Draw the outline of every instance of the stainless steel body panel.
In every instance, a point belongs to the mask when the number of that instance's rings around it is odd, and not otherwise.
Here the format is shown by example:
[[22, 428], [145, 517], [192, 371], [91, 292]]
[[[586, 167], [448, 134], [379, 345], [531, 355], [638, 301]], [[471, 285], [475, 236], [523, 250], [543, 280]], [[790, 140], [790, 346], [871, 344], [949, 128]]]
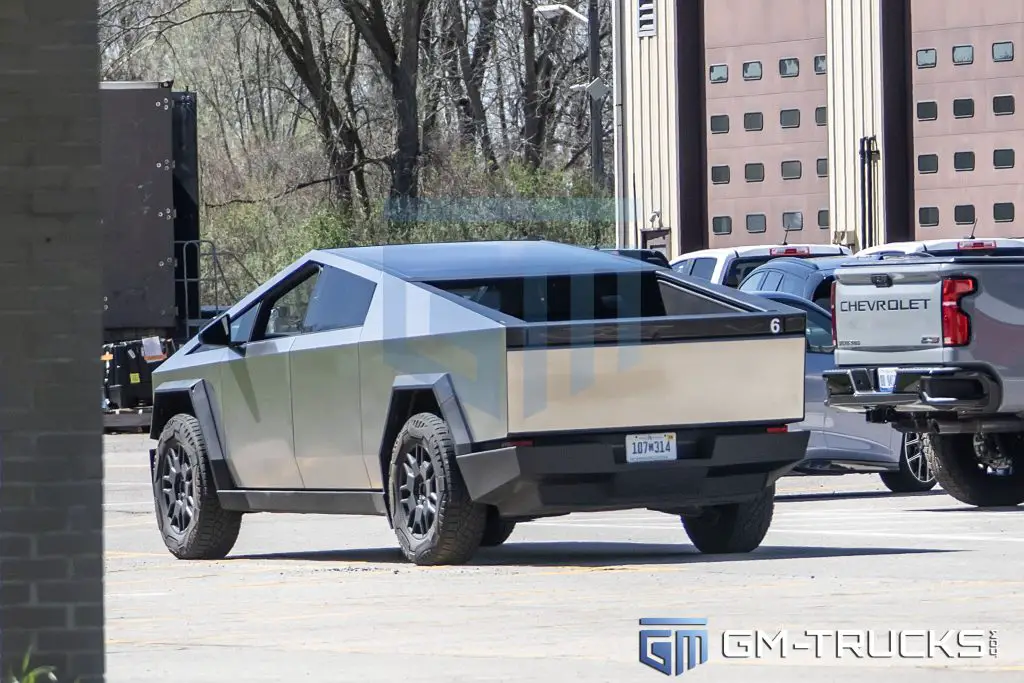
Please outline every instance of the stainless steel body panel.
[[581, 429], [643, 428], [670, 425], [690, 425], [756, 422], [793, 422], [804, 417], [804, 339], [799, 337], [704, 342], [660, 343], [626, 346], [511, 350], [508, 354], [508, 394], [509, 432], [514, 434]]
[[297, 336], [289, 352], [295, 459], [306, 489], [363, 489], [371, 487], [364, 458], [360, 381], [359, 339], [362, 334], [361, 327]]
[[290, 337], [260, 341], [248, 344], [244, 355], [229, 351], [229, 357], [223, 369], [219, 391], [221, 405], [220, 418], [224, 428], [222, 435], [228, 460], [237, 485], [243, 488], [305, 488], [295, 459], [289, 359], [287, 353], [296, 339]]

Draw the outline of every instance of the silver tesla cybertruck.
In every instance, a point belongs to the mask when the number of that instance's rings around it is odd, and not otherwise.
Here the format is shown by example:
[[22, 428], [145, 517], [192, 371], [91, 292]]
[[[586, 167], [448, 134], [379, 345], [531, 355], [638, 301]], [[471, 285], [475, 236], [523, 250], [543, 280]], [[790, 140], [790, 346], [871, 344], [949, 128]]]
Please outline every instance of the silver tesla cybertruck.
[[181, 559], [220, 559], [232, 551], [244, 513], [263, 512], [379, 515], [387, 518], [407, 559], [421, 565], [467, 563], [480, 546], [496, 546], [507, 540], [517, 522], [570, 513], [645, 508], [679, 516], [693, 546], [705, 553], [749, 552], [759, 546], [771, 523], [775, 482], [805, 456], [807, 433], [786, 429], [804, 417], [805, 318], [803, 312], [602, 251], [542, 241], [510, 241], [396, 245], [313, 251], [271, 278], [206, 327], [155, 371], [151, 463], [159, 529], [170, 552]]

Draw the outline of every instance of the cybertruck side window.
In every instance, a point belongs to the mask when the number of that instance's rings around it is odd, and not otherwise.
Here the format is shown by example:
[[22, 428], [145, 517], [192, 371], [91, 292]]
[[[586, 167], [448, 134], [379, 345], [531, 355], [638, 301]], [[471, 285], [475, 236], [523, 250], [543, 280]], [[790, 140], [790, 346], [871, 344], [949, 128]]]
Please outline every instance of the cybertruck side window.
[[372, 301], [376, 287], [376, 283], [343, 270], [329, 266], [325, 266], [317, 282], [302, 328], [302, 333], [314, 333], [363, 326]]
[[237, 343], [243, 343], [248, 341], [251, 337], [252, 330], [257, 317], [259, 305], [255, 304], [236, 318], [232, 320], [230, 325], [231, 341]]
[[253, 341], [258, 340], [291, 336], [303, 333], [303, 326], [312, 296], [319, 278], [320, 268], [313, 270], [282, 292], [269, 296], [260, 307], [261, 311], [252, 336]]

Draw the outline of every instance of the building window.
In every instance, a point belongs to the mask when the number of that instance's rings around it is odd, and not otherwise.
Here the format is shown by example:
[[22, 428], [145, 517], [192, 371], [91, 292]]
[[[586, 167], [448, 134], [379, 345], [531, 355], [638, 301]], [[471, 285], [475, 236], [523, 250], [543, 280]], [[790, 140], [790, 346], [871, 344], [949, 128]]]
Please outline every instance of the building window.
[[820, 106], [815, 109], [815, 121], [816, 125], [821, 126], [825, 126], [827, 123], [827, 108], [824, 106]]
[[954, 155], [954, 171], [973, 171], [975, 167], [975, 154], [971, 151], [967, 151], [965, 152], [956, 152]]
[[993, 152], [993, 166], [997, 169], [1004, 169], [1013, 168], [1015, 164], [1015, 151], [1012, 149], [1006, 148], [1008, 149], [995, 149]]
[[785, 231], [798, 231], [803, 229], [803, 217], [802, 212], [796, 211], [791, 212], [784, 212], [782, 215], [782, 226]]
[[745, 62], [742, 66], [742, 76], [745, 81], [751, 81], [760, 80], [763, 74], [762, 63], [759, 61], [753, 61], [749, 62]]
[[744, 175], [747, 182], [762, 182], [764, 179], [764, 167], [763, 163], [749, 163], [745, 165]]
[[1000, 95], [998, 96], [994, 96], [992, 101], [993, 111], [996, 116], [1012, 115], [1015, 111], [1015, 99], [1013, 95]]
[[823, 178], [828, 176], [828, 158], [819, 158], [816, 162], [816, 170], [818, 177]]
[[974, 59], [974, 49], [972, 45], [962, 45], [952, 47], [952, 60], [955, 65], [968, 65], [973, 63]]
[[826, 74], [827, 70], [827, 59], [826, 55], [822, 54], [823, 55], [815, 55], [813, 65], [815, 74], [820, 75]]
[[920, 227], [936, 227], [939, 223], [939, 209], [936, 207], [920, 207], [918, 211]]
[[709, 72], [710, 83], [724, 83], [728, 81], [728, 66], [724, 64], [710, 65]]
[[656, 35], [656, 11], [655, 0], [638, 0], [637, 19], [637, 37], [652, 37]]
[[1008, 62], [1014, 60], [1014, 45], [1012, 41], [1005, 41], [1003, 42], [997, 42], [992, 44], [992, 58], [994, 62]]
[[779, 70], [780, 76], [784, 78], [795, 77], [799, 75], [799, 59], [794, 57], [789, 58], [784, 58], [779, 60]]
[[1004, 202], [1002, 203], [995, 203], [993, 206], [993, 220], [996, 222], [1013, 222], [1015, 215], [1015, 205], [1011, 202]]
[[765, 214], [748, 214], [746, 217], [746, 228], [748, 233], [764, 233], [766, 230], [766, 218]]
[[959, 225], [972, 224], [975, 222], [975, 207], [972, 205], [958, 205], [954, 207], [954, 222]]
[[744, 129], [747, 131], [759, 131], [763, 130], [763, 114], [760, 112], [749, 112], [744, 114]]
[[953, 100], [953, 113], [955, 118], [970, 118], [974, 116], [975, 108], [974, 100], [970, 98], [963, 98]]
[[784, 180], [799, 179], [802, 174], [802, 163], [798, 160], [781, 161], [781, 175]]
[[716, 235], [727, 235], [732, 233], [732, 220], [730, 216], [717, 216], [712, 218], [712, 233]]
[[937, 61], [937, 52], [935, 48], [917, 49], [916, 57], [917, 68], [935, 68]]
[[782, 128], [796, 128], [800, 126], [800, 109], [785, 109], [780, 111], [780, 124]]
[[928, 174], [937, 173], [938, 169], [938, 156], [935, 154], [918, 155], [918, 171], [922, 174]]
[[830, 226], [829, 222], [829, 218], [830, 218], [828, 209], [822, 209], [818, 211], [817, 218], [818, 227], [822, 229], [828, 229]]
[[711, 179], [713, 184], [728, 184], [730, 181], [730, 167], [727, 165], [711, 166]]
[[923, 121], [937, 120], [937, 101], [919, 101], [916, 106], [916, 111], [918, 120]]
[[710, 129], [712, 134], [719, 134], [728, 133], [730, 128], [729, 119], [729, 115], [714, 115], [710, 117]]

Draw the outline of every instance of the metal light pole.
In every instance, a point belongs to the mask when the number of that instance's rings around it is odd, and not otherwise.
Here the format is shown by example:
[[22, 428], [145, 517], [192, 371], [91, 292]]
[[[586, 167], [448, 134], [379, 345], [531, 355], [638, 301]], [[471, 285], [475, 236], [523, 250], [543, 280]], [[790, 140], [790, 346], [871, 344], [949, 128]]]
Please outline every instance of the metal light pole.
[[[603, 102], [610, 89], [602, 82], [600, 75], [600, 25], [598, 0], [589, 0], [587, 17], [564, 4], [545, 5], [535, 8], [534, 12], [540, 16], [552, 18], [562, 14], [567, 14], [588, 26], [588, 60], [590, 81], [587, 85], [572, 86], [571, 90], [585, 90], [590, 98], [590, 117], [592, 186], [595, 193], [604, 187], [605, 174], [604, 170], [602, 108]], [[599, 247], [600, 237], [599, 223], [593, 215], [593, 206], [591, 216], [591, 228], [593, 232], [595, 248]]]

